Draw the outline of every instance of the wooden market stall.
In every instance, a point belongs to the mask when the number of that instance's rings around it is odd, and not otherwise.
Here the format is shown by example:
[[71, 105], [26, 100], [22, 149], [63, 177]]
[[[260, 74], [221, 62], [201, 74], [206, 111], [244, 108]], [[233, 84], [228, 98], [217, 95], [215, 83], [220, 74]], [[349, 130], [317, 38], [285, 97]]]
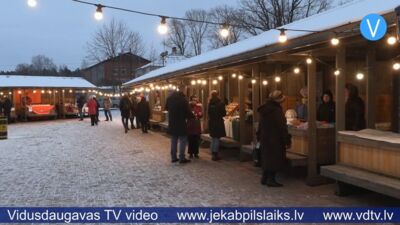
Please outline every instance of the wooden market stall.
[[42, 76], [8, 75], [0, 75], [0, 95], [9, 98], [13, 104], [13, 113], [18, 120], [25, 121], [31, 119], [47, 119], [64, 118], [70, 116], [78, 116], [78, 110], [76, 104], [78, 93], [84, 94], [88, 91], [85, 90], [96, 88], [95, 86], [86, 80], [80, 77], [62, 77]]
[[[364, 0], [357, 2], [283, 26], [284, 29], [301, 29], [306, 31], [294, 31], [286, 30], [288, 41], [283, 44], [278, 42], [279, 31], [271, 30], [245, 40], [151, 72], [124, 84], [132, 88], [153, 85], [165, 88], [161, 91], [162, 107], [171, 87], [185, 83], [188, 87], [187, 95], [195, 94], [200, 97], [206, 113], [206, 101], [210, 91], [215, 89], [220, 91], [220, 96], [227, 102], [227, 111], [231, 111], [226, 120], [227, 139], [222, 140], [227, 146], [240, 147], [241, 153], [252, 152], [255, 144], [255, 135], [259, 119], [257, 110], [272, 90], [281, 90], [288, 97], [283, 104], [284, 111], [296, 108], [301, 101], [300, 90], [304, 88], [308, 99], [304, 104], [308, 112], [302, 123], [296, 123], [289, 126], [293, 144], [287, 151], [287, 156], [292, 166], [307, 166], [307, 184], [312, 185], [324, 183], [327, 179], [320, 175], [320, 166], [334, 164], [337, 160], [336, 146], [341, 137], [345, 102], [344, 98], [345, 82], [351, 82], [360, 87], [362, 97], [368, 99], [373, 95], [373, 88], [362, 89], [362, 82], [354, 78], [358, 71], [369, 72], [374, 67], [371, 60], [366, 60], [367, 56], [368, 42], [361, 37], [358, 30], [360, 21], [366, 14], [375, 13], [383, 15], [391, 25], [389, 30], [393, 33], [395, 17], [394, 9], [399, 5], [397, 1], [391, 0], [382, 5], [377, 2]], [[328, 89], [332, 91], [337, 105], [336, 123], [327, 124], [317, 121], [317, 109], [322, 93]], [[368, 113], [368, 118], [378, 117], [378, 128], [386, 125], [390, 117], [392, 125], [398, 123], [398, 111], [387, 110], [395, 98], [390, 98], [391, 93], [385, 92], [377, 97], [375, 106], [379, 103], [382, 110]], [[391, 48], [386, 46], [378, 50], [385, 55], [380, 66], [387, 68], [398, 52], [398, 48]], [[206, 122], [207, 118], [204, 118], [202, 139], [208, 140]], [[337, 37], [340, 41], [333, 45], [330, 40]], [[373, 108], [370, 102], [366, 108]], [[384, 84], [386, 78], [379, 81]], [[317, 31], [319, 32], [307, 32], [307, 30]], [[374, 83], [369, 79], [368, 84]]]

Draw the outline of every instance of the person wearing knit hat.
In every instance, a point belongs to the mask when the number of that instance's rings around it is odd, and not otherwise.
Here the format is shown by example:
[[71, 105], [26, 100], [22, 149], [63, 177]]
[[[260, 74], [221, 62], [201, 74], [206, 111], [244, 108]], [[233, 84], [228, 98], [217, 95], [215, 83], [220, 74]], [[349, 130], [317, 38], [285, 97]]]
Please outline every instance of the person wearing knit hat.
[[276, 173], [281, 171], [285, 168], [286, 160], [286, 149], [291, 147], [291, 137], [288, 131], [285, 117], [281, 105], [285, 100], [286, 98], [281, 91], [275, 90], [270, 94], [267, 102], [258, 108], [260, 116], [259, 126], [257, 134], [257, 138], [261, 145], [261, 165], [263, 170], [263, 174], [261, 180], [261, 184], [271, 187], [281, 187], [282, 185], [276, 181]]

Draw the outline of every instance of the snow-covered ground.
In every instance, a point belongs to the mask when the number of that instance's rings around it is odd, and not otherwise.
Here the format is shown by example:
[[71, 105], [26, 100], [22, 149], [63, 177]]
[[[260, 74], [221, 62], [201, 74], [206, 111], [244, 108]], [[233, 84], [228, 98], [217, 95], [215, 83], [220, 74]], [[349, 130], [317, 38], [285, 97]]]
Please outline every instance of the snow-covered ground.
[[304, 178], [285, 175], [280, 175], [279, 180], [286, 185], [282, 188], [273, 189], [259, 185], [260, 171], [249, 163], [242, 163], [237, 160], [237, 155], [229, 153], [233, 150], [223, 150], [224, 161], [212, 163], [207, 149], [202, 149], [201, 158], [187, 165], [175, 165], [170, 163], [169, 148], [169, 141], [162, 133], [152, 132], [143, 135], [138, 129], [125, 134], [116, 111], [114, 111], [114, 122], [100, 122], [99, 127], [91, 127], [87, 118], [82, 123], [76, 119], [13, 124], [9, 126], [9, 140], [0, 141], [0, 206], [395, 206], [396, 200], [372, 193], [364, 193], [344, 198], [335, 196], [333, 184], [314, 187], [305, 186]]

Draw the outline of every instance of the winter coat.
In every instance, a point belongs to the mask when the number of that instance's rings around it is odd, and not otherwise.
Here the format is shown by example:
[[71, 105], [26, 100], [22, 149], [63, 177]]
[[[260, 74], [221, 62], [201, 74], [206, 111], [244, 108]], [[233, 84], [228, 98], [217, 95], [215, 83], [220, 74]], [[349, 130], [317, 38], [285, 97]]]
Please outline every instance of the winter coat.
[[185, 97], [185, 95], [181, 92], [175, 92], [167, 98], [166, 106], [165, 108], [168, 112], [168, 129], [167, 133], [174, 136], [187, 136], [188, 133], [187, 128], [187, 119], [193, 118], [194, 116], [189, 108], [189, 104]]
[[148, 122], [150, 118], [150, 107], [148, 102], [143, 98], [138, 104], [137, 107], [137, 117], [139, 120], [140, 121], [144, 122]]
[[194, 116], [194, 118], [192, 118], [188, 119], [187, 123], [188, 127], [188, 134], [191, 135], [200, 135], [201, 133], [201, 119], [203, 115], [203, 111], [201, 105], [196, 103], [190, 103], [190, 108]]
[[11, 111], [12, 107], [12, 103], [10, 99], [8, 98], [6, 98], [3, 103], [3, 112], [7, 114], [9, 114]]
[[364, 101], [358, 96], [354, 96], [356, 97], [349, 97], [349, 98], [346, 103], [345, 108], [345, 126], [346, 130], [357, 131], [361, 130], [366, 128], [365, 111], [365, 106]]
[[104, 110], [110, 110], [110, 109], [112, 105], [112, 101], [109, 97], [108, 99], [104, 99]]
[[260, 117], [259, 126], [257, 136], [261, 144], [261, 157], [262, 167], [264, 171], [276, 172], [280, 171], [285, 167], [286, 163], [286, 146], [291, 145], [291, 137], [288, 131], [286, 121], [282, 108], [280, 104], [274, 101], [269, 100], [264, 105], [260, 106], [258, 110]]
[[[320, 121], [324, 121], [330, 123], [334, 123], [335, 121], [335, 102], [333, 102], [333, 96], [331, 92], [330, 91], [326, 91], [322, 96], [322, 102], [319, 106], [317, 113], [317, 120]], [[328, 95], [330, 97], [330, 101], [329, 102], [325, 102], [323, 101], [323, 97], [324, 95]]]
[[94, 99], [96, 102], [96, 110], [98, 114], [99, 111], [100, 105], [97, 99], [95, 97]]
[[214, 138], [218, 138], [225, 137], [226, 135], [225, 127], [223, 118], [226, 116], [226, 111], [224, 103], [218, 98], [212, 98], [209, 103], [208, 108], [208, 125], [210, 133], [210, 136]]
[[88, 114], [91, 115], [96, 115], [97, 113], [97, 106], [98, 108], [96, 100], [92, 99], [90, 99], [87, 103], [88, 110]]
[[80, 96], [77, 101], [77, 105], [79, 109], [82, 109], [84, 107], [85, 101], [85, 97], [84, 96]]
[[131, 117], [130, 116], [131, 104], [131, 100], [128, 98], [130, 97], [124, 96], [120, 101], [119, 107], [121, 112], [121, 116], [127, 118]]
[[136, 116], [138, 108], [138, 105], [136, 96], [132, 96], [130, 100], [131, 100], [131, 109], [130, 107], [131, 112], [131, 116], [132, 118]]

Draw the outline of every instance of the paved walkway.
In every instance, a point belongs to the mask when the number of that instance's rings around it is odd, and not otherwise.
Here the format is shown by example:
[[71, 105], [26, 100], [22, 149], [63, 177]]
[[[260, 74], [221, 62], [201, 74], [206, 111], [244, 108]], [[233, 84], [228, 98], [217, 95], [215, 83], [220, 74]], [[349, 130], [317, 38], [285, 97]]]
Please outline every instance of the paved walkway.
[[[311, 187], [305, 185], [303, 177], [282, 176], [278, 177], [286, 186], [282, 188], [268, 188], [259, 184], [260, 171], [249, 163], [238, 162], [236, 158], [231, 156], [220, 162], [211, 162], [207, 149], [202, 149], [201, 158], [187, 165], [170, 164], [169, 141], [162, 133], [152, 132], [143, 135], [138, 129], [124, 134], [119, 118], [115, 118], [114, 122], [100, 122], [99, 127], [91, 127], [88, 119], [81, 123], [77, 119], [13, 124], [9, 126], [9, 139], [0, 143], [0, 206], [393, 206], [399, 203], [396, 200], [368, 192], [343, 198], [333, 195], [334, 185]], [[233, 150], [223, 150], [226, 153]]]

